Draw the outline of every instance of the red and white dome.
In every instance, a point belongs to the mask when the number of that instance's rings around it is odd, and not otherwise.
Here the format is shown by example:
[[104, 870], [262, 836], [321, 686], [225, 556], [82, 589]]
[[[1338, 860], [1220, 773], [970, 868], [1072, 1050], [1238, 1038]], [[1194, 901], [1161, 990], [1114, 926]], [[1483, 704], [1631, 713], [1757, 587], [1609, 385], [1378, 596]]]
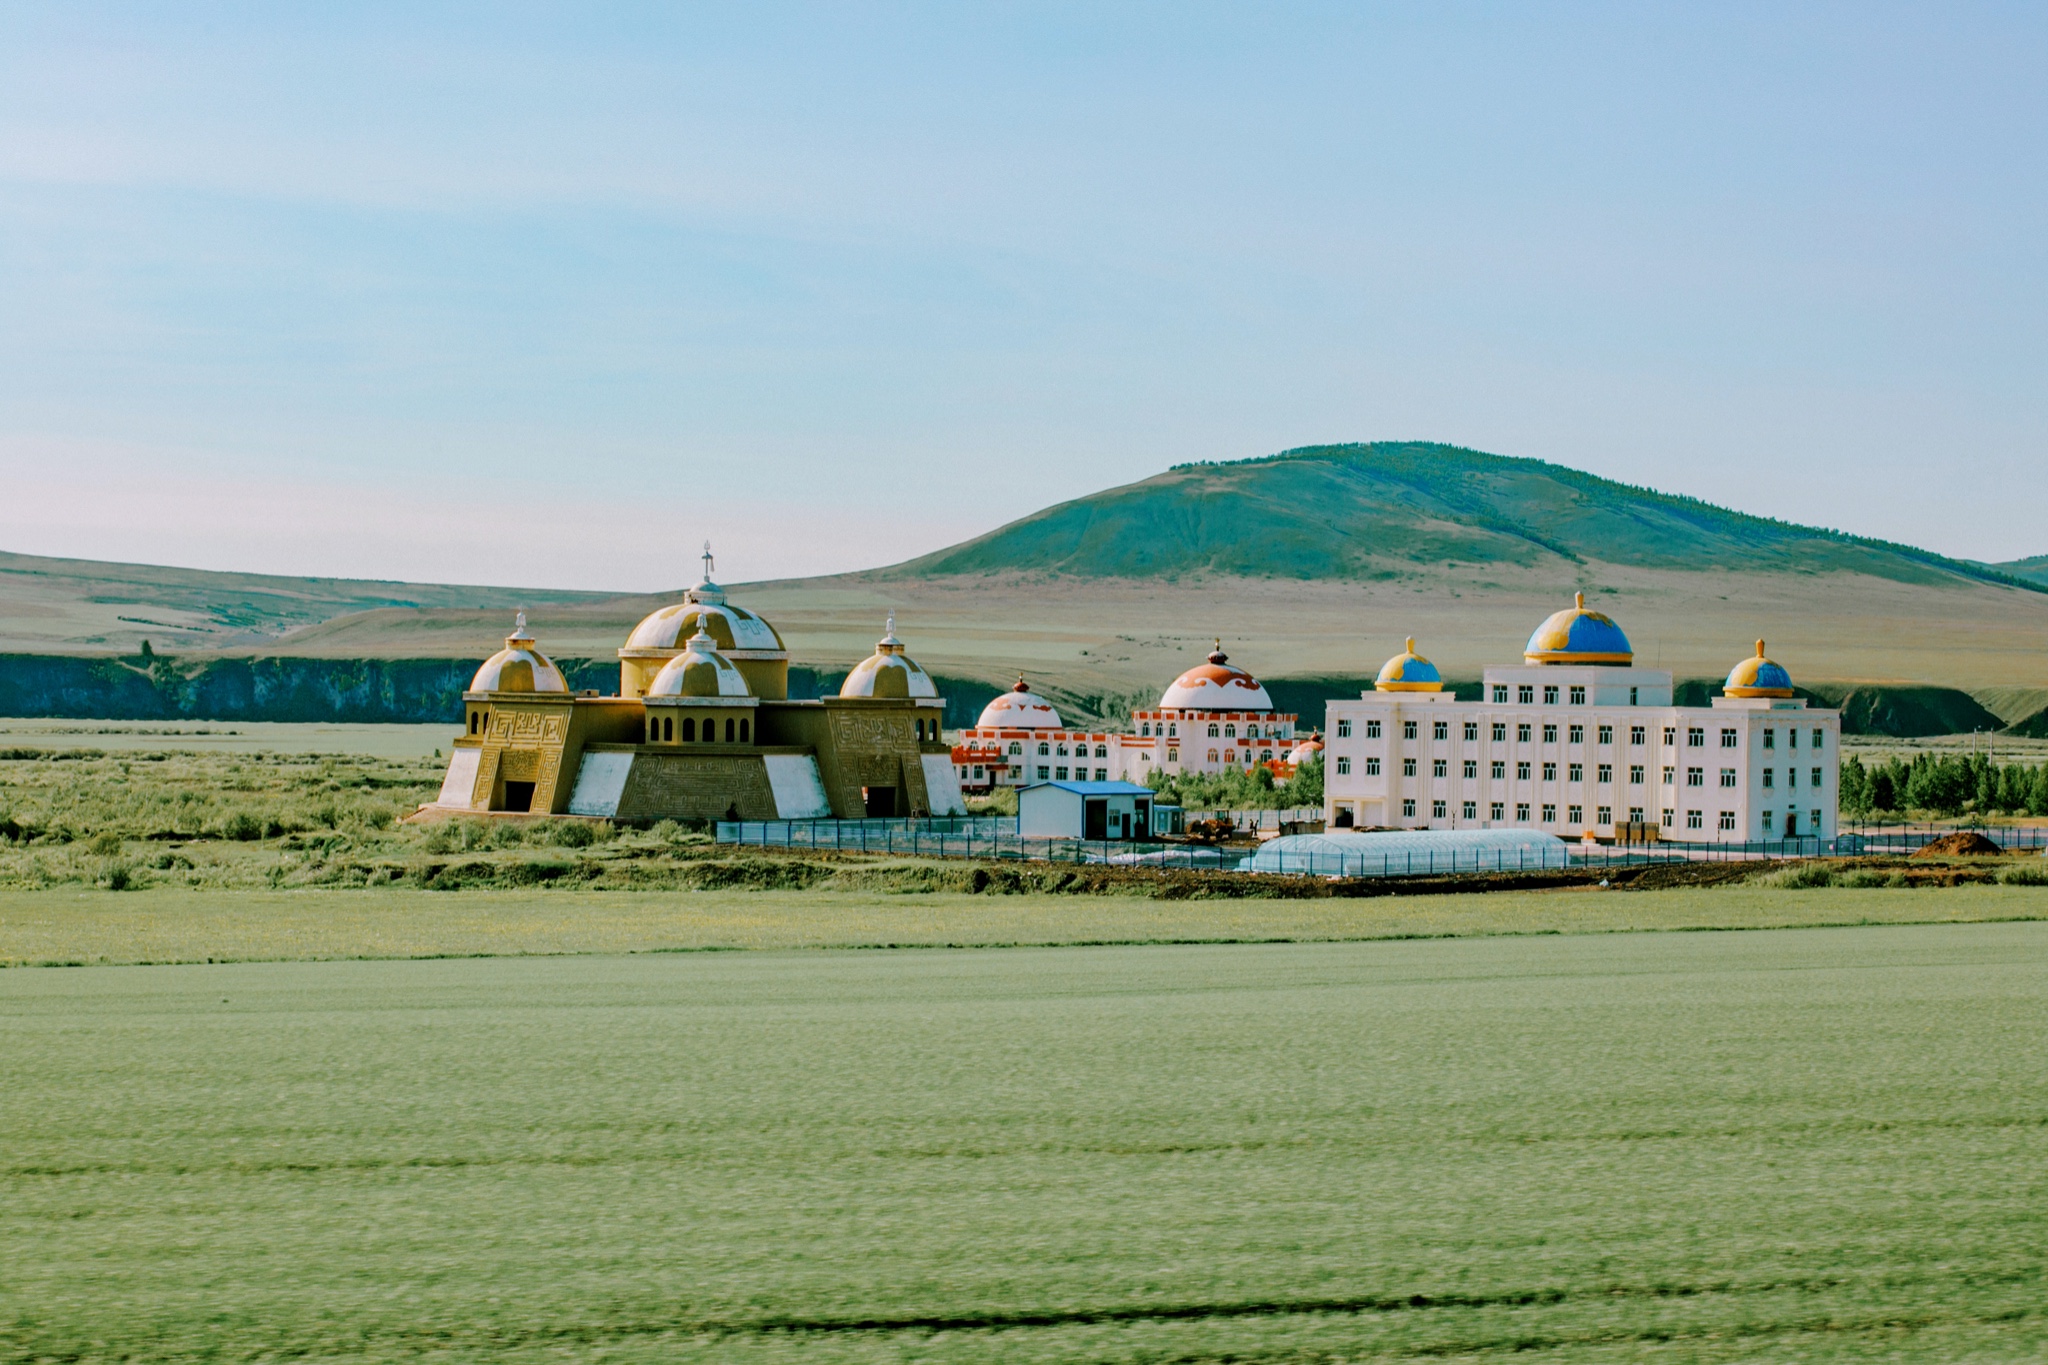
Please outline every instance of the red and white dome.
[[1325, 748], [1319, 737], [1312, 735], [1298, 742], [1287, 756], [1287, 761], [1297, 766], [1308, 762], [1320, 756]]
[[998, 695], [982, 711], [977, 722], [977, 728], [998, 729], [1041, 729], [1056, 730], [1062, 728], [1060, 718], [1052, 705], [1031, 691], [1028, 684], [1021, 677], [1012, 690]]
[[1164, 693], [1159, 704], [1162, 710], [1236, 711], [1271, 711], [1274, 705], [1264, 687], [1249, 673], [1229, 665], [1218, 640], [1216, 649], [1207, 656], [1207, 662], [1183, 673]]

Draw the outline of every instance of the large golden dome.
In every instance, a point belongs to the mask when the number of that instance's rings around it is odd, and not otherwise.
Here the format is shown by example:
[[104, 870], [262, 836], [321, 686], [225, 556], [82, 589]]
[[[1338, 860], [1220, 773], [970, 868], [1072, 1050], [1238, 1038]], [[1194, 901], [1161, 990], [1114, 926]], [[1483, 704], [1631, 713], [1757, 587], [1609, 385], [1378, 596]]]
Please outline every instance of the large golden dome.
[[704, 555], [704, 580], [686, 593], [683, 601], [662, 607], [639, 621], [618, 653], [621, 663], [621, 695], [642, 696], [665, 664], [682, 653], [689, 639], [702, 630], [717, 651], [745, 674], [751, 694], [776, 701], [787, 698], [788, 651], [777, 630], [758, 614], [729, 602], [725, 590], [712, 580], [712, 557], [707, 543]]
[[1525, 661], [1531, 664], [1630, 665], [1633, 657], [1632, 646], [1622, 629], [1607, 615], [1585, 608], [1583, 592], [1575, 593], [1575, 607], [1556, 612], [1538, 626], [1525, 647]]

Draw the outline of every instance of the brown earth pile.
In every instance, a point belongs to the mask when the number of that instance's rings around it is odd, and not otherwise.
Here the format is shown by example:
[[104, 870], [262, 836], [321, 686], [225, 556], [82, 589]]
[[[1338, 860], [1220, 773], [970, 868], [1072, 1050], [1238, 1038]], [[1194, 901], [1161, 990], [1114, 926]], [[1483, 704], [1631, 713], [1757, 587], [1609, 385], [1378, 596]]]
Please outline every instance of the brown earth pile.
[[1969, 855], [1983, 855], [2000, 856], [2005, 852], [2000, 846], [1980, 833], [1973, 831], [1958, 831], [1929, 843], [1911, 856], [1922, 857]]

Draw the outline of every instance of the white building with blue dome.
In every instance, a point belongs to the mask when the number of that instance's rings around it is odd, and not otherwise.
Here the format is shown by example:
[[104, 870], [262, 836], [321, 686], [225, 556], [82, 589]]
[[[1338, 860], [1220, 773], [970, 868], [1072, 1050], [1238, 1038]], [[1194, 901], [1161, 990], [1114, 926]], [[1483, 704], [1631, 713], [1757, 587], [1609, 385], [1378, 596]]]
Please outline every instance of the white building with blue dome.
[[1331, 827], [1412, 829], [1533, 828], [1572, 838], [1735, 843], [1835, 837], [1840, 713], [1810, 706], [1795, 693], [1789, 671], [1765, 656], [1763, 641], [1727, 675], [1721, 694], [1704, 707], [1676, 707], [1671, 673], [1635, 667], [1628, 636], [1612, 618], [1586, 607], [1581, 593], [1572, 607], [1548, 617], [1527, 640], [1521, 664], [1486, 668], [1477, 700], [1459, 701], [1413, 639], [1381, 669], [1372, 691], [1327, 703], [1325, 743], [1326, 819]]

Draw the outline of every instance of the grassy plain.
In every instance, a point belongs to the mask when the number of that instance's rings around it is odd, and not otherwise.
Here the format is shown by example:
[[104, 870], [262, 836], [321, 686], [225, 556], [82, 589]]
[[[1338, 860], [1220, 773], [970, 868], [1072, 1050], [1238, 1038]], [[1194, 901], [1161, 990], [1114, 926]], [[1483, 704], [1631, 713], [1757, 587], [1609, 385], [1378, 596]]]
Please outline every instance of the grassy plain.
[[459, 727], [451, 724], [412, 725], [398, 724], [119, 721], [0, 717], [0, 749], [27, 748], [103, 751], [126, 754], [156, 751], [180, 751], [198, 754], [322, 754], [388, 758], [424, 759], [449, 746]]
[[1952, 925], [1746, 934], [1665, 934], [1347, 944], [884, 953], [765, 953], [0, 972], [0, 1088], [35, 1102], [0, 1106], [0, 1357], [23, 1360], [654, 1361], [2018, 1360], [2048, 1353], [2048, 925]]

